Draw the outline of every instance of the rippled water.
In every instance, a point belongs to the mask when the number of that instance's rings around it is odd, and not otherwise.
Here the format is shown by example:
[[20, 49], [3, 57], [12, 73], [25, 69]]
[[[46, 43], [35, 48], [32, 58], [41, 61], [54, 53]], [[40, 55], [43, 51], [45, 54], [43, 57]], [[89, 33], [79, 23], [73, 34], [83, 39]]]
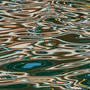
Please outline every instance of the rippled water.
[[88, 0], [0, 0], [0, 90], [90, 90], [90, 1]]

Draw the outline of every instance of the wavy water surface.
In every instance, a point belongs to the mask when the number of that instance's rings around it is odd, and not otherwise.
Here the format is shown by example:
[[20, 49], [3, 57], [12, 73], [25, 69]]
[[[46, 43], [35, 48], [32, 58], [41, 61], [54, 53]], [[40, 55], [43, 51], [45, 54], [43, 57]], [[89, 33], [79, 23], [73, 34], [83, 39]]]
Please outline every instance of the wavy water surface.
[[90, 1], [88, 0], [0, 0], [0, 90], [90, 90]]

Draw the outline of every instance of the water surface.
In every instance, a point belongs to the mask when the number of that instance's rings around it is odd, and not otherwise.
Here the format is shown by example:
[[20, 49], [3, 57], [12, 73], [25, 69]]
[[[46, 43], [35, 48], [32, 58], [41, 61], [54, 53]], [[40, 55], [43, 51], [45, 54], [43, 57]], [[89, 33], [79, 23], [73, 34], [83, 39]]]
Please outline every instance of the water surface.
[[90, 1], [88, 0], [0, 0], [0, 90], [90, 90]]

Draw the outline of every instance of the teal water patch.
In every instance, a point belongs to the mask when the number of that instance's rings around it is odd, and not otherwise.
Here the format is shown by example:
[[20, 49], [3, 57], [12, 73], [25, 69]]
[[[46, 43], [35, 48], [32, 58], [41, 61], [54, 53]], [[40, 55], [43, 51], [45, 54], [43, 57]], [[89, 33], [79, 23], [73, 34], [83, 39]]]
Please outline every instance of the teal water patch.
[[14, 84], [12, 85], [0, 86], [0, 90], [3, 89], [10, 89], [10, 90], [14, 88], [14, 89], [21, 88], [27, 88], [27, 84]]
[[82, 85], [89, 86], [90, 88], [90, 74], [88, 73], [84, 74], [83, 74], [76, 76], [78, 79], [81, 79], [80, 83], [81, 82], [80, 84]]
[[50, 71], [45, 71], [36, 73], [35, 75], [38, 76], [50, 76], [55, 75], [62, 74], [66, 71], [62, 70], [50, 70], [52, 71], [48, 70]]
[[90, 43], [90, 39], [86, 38], [87, 39], [80, 39], [80, 43]]
[[21, 71], [19, 72], [23, 71], [21, 72], [25, 71], [25, 72], [35, 69], [39, 68], [44, 67], [52, 66], [54, 64], [50, 61], [46, 60], [35, 60], [33, 61], [21, 61], [10, 63], [4, 65], [4, 69], [10, 71]]
[[[79, 69], [89, 69], [90, 67], [90, 62], [89, 64], [85, 64], [81, 66], [77, 67], [76, 66], [77, 71]], [[75, 68], [74, 68], [74, 69], [75, 69]]]
[[29, 69], [34, 67], [37, 66], [41, 66], [41, 63], [37, 63], [33, 62], [35, 63], [29, 63], [25, 64], [22, 68], [27, 68], [25, 69], [29, 68]]
[[82, 79], [80, 78], [83, 78], [90, 79], [90, 73], [85, 73], [87, 74], [82, 74], [75, 77]]
[[0, 0], [0, 2], [1, 4], [3, 0]]

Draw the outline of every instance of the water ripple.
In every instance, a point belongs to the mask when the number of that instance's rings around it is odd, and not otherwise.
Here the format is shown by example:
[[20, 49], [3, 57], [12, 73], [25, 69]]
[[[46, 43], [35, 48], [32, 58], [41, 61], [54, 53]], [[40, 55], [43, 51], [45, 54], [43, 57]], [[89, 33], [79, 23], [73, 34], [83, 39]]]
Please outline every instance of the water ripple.
[[90, 80], [89, 82], [90, 76], [90, 23], [90, 1], [88, 0], [34, 0], [0, 0], [0, 90], [21, 90], [30, 90], [28, 89], [37, 90], [80, 90], [89, 90], [90, 88]]

